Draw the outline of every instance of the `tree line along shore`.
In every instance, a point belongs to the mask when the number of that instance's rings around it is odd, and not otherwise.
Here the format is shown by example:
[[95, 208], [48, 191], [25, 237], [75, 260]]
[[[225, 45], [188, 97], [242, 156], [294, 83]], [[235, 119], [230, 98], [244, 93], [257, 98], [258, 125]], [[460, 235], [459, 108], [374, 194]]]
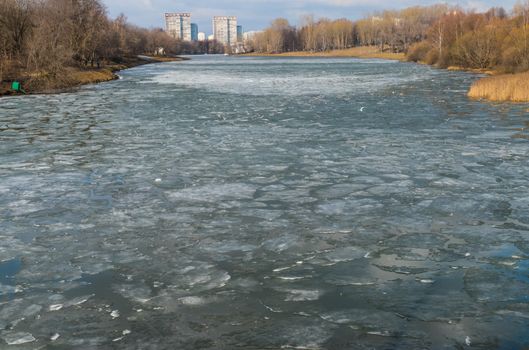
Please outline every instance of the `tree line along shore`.
[[[529, 68], [529, 0], [524, 0], [509, 11], [502, 8], [494, 8], [482, 13], [444, 4], [411, 7], [403, 10], [377, 12], [355, 22], [347, 19], [330, 20], [305, 16], [298, 26], [293, 26], [285, 19], [277, 19], [267, 28], [245, 43], [246, 49], [253, 55], [318, 56], [381, 58], [424, 63], [442, 68], [459, 68], [494, 74], [476, 82], [468, 93], [470, 97], [501, 101], [529, 102], [528, 72]], [[112, 20], [100, 0], [0, 0], [0, 95], [12, 92], [11, 83], [19, 80], [28, 92], [54, 91], [78, 85], [115, 79], [114, 71], [154, 61], [178, 60], [178, 54], [223, 53], [225, 48], [215, 41], [188, 43], [172, 38], [160, 28], [144, 29], [128, 23], [124, 14]], [[146, 58], [140, 55], [159, 56]]]
[[[149, 29], [141, 28], [127, 22], [127, 18], [123, 14], [114, 19], [109, 18], [106, 9], [100, 0], [0, 0], [0, 95], [12, 93], [11, 85], [12, 81], [19, 81], [27, 92], [42, 92], [55, 91], [83, 84], [111, 80], [116, 78], [114, 71], [156, 61], [181, 60], [177, 55], [184, 53], [223, 53], [224, 47], [216, 42], [188, 43], [172, 38], [160, 28]], [[157, 56], [149, 58], [139, 58], [138, 55]]]

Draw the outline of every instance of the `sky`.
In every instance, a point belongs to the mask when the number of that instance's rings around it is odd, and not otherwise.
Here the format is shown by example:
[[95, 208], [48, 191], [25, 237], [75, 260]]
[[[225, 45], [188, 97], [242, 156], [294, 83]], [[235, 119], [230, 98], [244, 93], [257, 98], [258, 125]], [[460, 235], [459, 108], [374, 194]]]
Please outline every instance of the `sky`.
[[116, 17], [121, 13], [125, 14], [131, 23], [144, 27], [164, 27], [164, 12], [190, 12], [192, 16], [192, 22], [198, 24], [199, 31], [211, 34], [211, 26], [212, 17], [218, 15], [230, 15], [238, 17], [238, 24], [242, 25], [244, 31], [259, 30], [268, 26], [273, 19], [280, 17], [287, 18], [291, 24], [297, 24], [303, 15], [312, 14], [317, 17], [358, 19], [375, 11], [386, 9], [399, 9], [419, 5], [424, 6], [440, 2], [452, 4], [481, 11], [496, 6], [501, 6], [510, 11], [517, 0], [454, 0], [442, 1], [428, 0], [424, 1], [406, 0], [258, 0], [103, 0], [111, 17]]

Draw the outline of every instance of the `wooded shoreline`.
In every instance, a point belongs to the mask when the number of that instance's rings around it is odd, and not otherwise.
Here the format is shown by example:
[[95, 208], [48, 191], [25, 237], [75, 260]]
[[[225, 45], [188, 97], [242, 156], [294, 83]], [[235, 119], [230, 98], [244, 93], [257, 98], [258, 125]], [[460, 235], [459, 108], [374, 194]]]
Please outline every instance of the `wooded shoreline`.
[[[332, 20], [324, 18], [317, 19], [310, 15], [303, 18], [300, 24], [296, 26], [290, 25], [287, 19], [279, 18], [273, 21], [269, 27], [253, 36], [251, 46], [257, 55], [328, 57], [391, 58], [426, 64], [444, 69], [456, 69], [498, 75], [475, 83], [469, 93], [469, 97], [488, 99], [498, 101], [529, 102], [529, 86], [523, 83], [529, 68], [529, 0], [519, 1], [510, 12], [501, 7], [494, 7], [485, 12], [480, 12], [446, 4], [440, 4], [428, 6], [417, 6], [395, 11], [389, 10], [375, 12], [359, 20], [340, 19]], [[378, 53], [358, 54], [354, 51], [362, 51], [362, 47], [378, 47]]]
[[28, 94], [44, 94], [66, 92], [84, 85], [100, 83], [115, 80], [119, 78], [116, 73], [120, 71], [142, 65], [166, 62], [173, 62], [189, 60], [189, 58], [181, 57], [166, 57], [144, 56], [132, 57], [124, 58], [122, 63], [118, 64], [110, 64], [97, 68], [84, 68], [68, 67], [63, 71], [64, 75], [64, 79], [58, 79], [48, 80], [44, 77], [39, 83], [38, 79], [33, 81], [32, 88], [26, 88], [24, 84], [28, 77], [21, 79], [23, 89], [25, 93], [13, 91], [11, 87], [12, 81], [3, 81], [0, 85], [0, 96], [8, 96]]

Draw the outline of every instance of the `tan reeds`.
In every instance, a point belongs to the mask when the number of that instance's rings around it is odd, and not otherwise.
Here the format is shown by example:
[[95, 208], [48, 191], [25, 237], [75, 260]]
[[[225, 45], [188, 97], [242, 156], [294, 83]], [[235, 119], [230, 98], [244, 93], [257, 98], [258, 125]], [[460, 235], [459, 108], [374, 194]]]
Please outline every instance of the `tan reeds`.
[[468, 95], [469, 97], [479, 99], [485, 99], [493, 101], [529, 102], [529, 72], [523, 73], [504, 75], [500, 75], [483, 78], [477, 81], [472, 85]]

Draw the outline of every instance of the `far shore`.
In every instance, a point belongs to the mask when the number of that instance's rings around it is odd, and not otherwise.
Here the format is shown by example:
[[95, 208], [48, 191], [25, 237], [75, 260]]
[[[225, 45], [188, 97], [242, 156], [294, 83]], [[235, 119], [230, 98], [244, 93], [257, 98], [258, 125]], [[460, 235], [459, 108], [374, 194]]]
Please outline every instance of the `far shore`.
[[[79, 86], [104, 82], [118, 79], [116, 72], [142, 65], [155, 63], [180, 61], [189, 60], [189, 58], [179, 57], [141, 55], [126, 58], [119, 64], [107, 64], [100, 68], [79, 68], [67, 67], [61, 74], [61, 78], [38, 77], [35, 73], [27, 74], [20, 79], [27, 94], [44, 94], [70, 91]], [[529, 73], [505, 74], [492, 70], [477, 70], [451, 66], [447, 70], [460, 71], [458, 70], [488, 75], [488, 77], [480, 78], [473, 83], [468, 93], [469, 98], [497, 102], [515, 102], [522, 103], [529, 102]], [[268, 53], [251, 53], [238, 55], [253, 57], [315, 57], [377, 59], [391, 60], [403, 62], [408, 61], [404, 53], [382, 52], [378, 47], [355, 47], [346, 49], [321, 52], [313, 52], [299, 51], [274, 54]], [[22, 95], [11, 90], [11, 81], [2, 81], [0, 85], [0, 97], [5, 96]]]
[[[21, 81], [26, 94], [43, 94], [63, 92], [84, 85], [106, 82], [118, 79], [116, 72], [142, 65], [155, 63], [170, 62], [189, 60], [189, 58], [179, 57], [138, 55], [140, 56], [124, 58], [122, 63], [108, 64], [98, 68], [94, 68], [90, 67], [84, 68], [66, 67], [62, 73], [60, 78], [52, 78], [39, 76], [34, 73], [28, 73], [17, 80]], [[22, 95], [23, 93], [15, 92], [11, 90], [11, 81], [2, 81], [0, 84], [0, 97], [5, 96]]]
[[[486, 74], [488, 77], [481, 78], [474, 82], [469, 91], [468, 96], [473, 99], [484, 100], [495, 102], [529, 102], [529, 73], [503, 74], [498, 71], [487, 69], [470, 69], [454, 66], [450, 66], [446, 70], [455, 71], [465, 71], [480, 74]], [[402, 53], [382, 52], [378, 47], [356, 47], [347, 49], [318, 52], [299, 51], [280, 53], [253, 53], [243, 54], [240, 56], [259, 57], [346, 57], [352, 58], [375, 59], [394, 60], [404, 62], [408, 61], [406, 55]], [[422, 62], [416, 62], [422, 64], [427, 64]]]
[[322, 51], [318, 52], [300, 51], [280, 53], [275, 54], [271, 53], [254, 53], [242, 54], [242, 56], [261, 57], [338, 57], [363, 58], [392, 60], [401, 61], [406, 61], [406, 57], [404, 53], [383, 52], [377, 47], [368, 47], [362, 46], [339, 50]]

